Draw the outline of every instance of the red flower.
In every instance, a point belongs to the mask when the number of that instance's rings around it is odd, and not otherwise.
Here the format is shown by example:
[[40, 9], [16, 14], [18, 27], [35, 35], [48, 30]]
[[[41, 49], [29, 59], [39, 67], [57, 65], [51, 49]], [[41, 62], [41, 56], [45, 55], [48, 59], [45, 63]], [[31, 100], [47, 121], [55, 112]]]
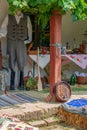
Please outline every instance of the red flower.
[[76, 57], [72, 55], [69, 57], [74, 58]]
[[33, 128], [30, 128], [28, 127], [24, 130], [33, 130]]
[[19, 128], [14, 128], [14, 130], [22, 130]]
[[78, 57], [77, 60], [78, 61], [80, 62], [80, 59]]

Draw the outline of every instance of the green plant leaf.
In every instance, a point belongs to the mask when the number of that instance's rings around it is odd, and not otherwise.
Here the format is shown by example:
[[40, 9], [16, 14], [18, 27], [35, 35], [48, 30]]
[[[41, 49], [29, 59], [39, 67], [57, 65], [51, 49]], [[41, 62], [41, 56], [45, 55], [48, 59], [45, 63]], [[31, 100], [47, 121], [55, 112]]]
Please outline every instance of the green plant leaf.
[[27, 82], [26, 84], [26, 88], [27, 87], [31, 88], [32, 86], [36, 86], [37, 83], [33, 77], [30, 77]]
[[15, 9], [18, 8], [22, 9], [25, 12], [37, 13], [38, 15], [38, 23], [43, 25], [41, 26], [44, 28], [48, 22], [52, 13], [52, 11], [56, 9], [56, 10], [59, 9], [60, 9], [60, 14], [62, 15], [66, 13], [66, 12], [70, 10], [72, 18], [75, 21], [80, 19], [83, 20], [87, 17], [87, 1], [85, 0], [21, 0], [23, 1], [19, 0], [7, 0], [10, 6], [10, 8], [9, 9], [12, 14], [14, 14]]

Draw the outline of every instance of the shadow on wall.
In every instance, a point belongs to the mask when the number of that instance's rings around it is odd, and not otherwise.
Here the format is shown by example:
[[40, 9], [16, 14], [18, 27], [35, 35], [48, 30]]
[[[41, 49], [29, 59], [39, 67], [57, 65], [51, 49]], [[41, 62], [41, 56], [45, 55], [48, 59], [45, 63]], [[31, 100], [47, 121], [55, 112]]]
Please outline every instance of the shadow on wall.
[[83, 69], [78, 66], [74, 63], [72, 63], [74, 62], [70, 63], [66, 65], [65, 64], [62, 68], [62, 80], [68, 80], [69, 81], [72, 74], [77, 71], [81, 73], [86, 73], [87, 72], [87, 68], [85, 69]]

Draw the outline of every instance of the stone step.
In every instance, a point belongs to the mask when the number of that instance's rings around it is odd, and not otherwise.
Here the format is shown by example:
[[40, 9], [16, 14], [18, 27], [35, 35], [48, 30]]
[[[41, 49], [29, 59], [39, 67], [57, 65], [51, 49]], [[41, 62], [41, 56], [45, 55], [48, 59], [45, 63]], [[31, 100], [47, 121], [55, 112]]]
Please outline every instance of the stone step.
[[15, 105], [10, 107], [6, 107], [2, 109], [0, 109], [0, 113], [2, 114], [6, 114], [10, 116], [14, 116], [14, 117], [18, 118], [23, 121], [40, 120], [44, 120], [43, 119], [57, 114], [58, 112], [58, 110], [60, 106], [60, 104], [56, 103], [58, 104], [54, 103], [56, 104], [50, 103], [40, 102], [36, 102], [34, 103], [28, 103]]
[[[53, 117], [46, 118], [42, 120], [35, 121], [29, 122], [27, 122], [28, 124], [34, 127], [38, 127], [39, 129], [40, 130], [77, 130], [77, 128], [66, 124], [63, 122], [61, 122], [59, 118], [58, 119], [58, 115], [57, 117], [53, 116]], [[78, 127], [78, 130], [82, 130], [84, 129], [79, 129]]]
[[39, 127], [39, 130], [84, 130], [82, 129], [78, 129], [73, 127], [67, 126], [63, 124], [57, 124], [49, 126]]
[[40, 127], [38, 128], [43, 127], [54, 125], [58, 123], [59, 121], [58, 117], [57, 116], [53, 116], [51, 117], [45, 118], [42, 120], [31, 121], [27, 122], [28, 124], [33, 126], [34, 127]]

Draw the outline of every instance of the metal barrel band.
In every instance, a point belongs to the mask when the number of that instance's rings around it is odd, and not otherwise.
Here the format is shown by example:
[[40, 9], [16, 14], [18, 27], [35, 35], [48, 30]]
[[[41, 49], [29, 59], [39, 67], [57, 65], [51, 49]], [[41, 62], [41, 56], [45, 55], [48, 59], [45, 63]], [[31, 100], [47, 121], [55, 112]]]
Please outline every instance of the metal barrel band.
[[60, 48], [62, 47], [62, 44], [60, 43], [53, 43], [55, 44], [50, 44], [50, 46], [52, 46]]

